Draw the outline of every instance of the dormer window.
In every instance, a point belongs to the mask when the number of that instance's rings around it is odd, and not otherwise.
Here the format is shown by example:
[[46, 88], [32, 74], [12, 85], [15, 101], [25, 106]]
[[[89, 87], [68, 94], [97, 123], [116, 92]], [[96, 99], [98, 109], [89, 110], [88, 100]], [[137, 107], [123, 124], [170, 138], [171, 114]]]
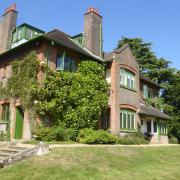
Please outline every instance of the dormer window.
[[24, 23], [25, 24], [23, 24], [19, 26], [15, 28], [17, 29], [14, 29], [12, 33], [12, 37], [11, 48], [13, 48], [21, 44], [26, 42], [31, 39], [37, 37], [39, 35], [43, 34], [44, 32], [45, 31], [41, 31], [41, 30], [29, 25]]
[[134, 91], [135, 87], [135, 77], [134, 73], [133, 73], [130, 71], [126, 69], [121, 68], [120, 71], [120, 84], [121, 86], [126, 87], [130, 89], [133, 89]]

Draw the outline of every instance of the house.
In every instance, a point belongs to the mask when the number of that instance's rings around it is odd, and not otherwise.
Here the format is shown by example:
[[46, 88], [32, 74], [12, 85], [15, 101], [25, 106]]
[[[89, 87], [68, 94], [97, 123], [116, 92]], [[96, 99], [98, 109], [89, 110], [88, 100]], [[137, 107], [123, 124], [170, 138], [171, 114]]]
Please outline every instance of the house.
[[[128, 45], [122, 47], [109, 53], [103, 53], [102, 24], [102, 17], [96, 9], [91, 6], [84, 15], [84, 32], [74, 36], [71, 36], [57, 29], [51, 31], [47, 33], [37, 28], [25, 23], [18, 26], [16, 24], [17, 17], [16, 4], [8, 7], [2, 17], [0, 24], [0, 83], [1, 87], [6, 86], [7, 80], [12, 75], [11, 64], [15, 59], [21, 59], [32, 50], [36, 51], [37, 57], [41, 64], [47, 63], [52, 69], [56, 70], [75, 71], [77, 64], [84, 59], [90, 59], [106, 64], [106, 78], [110, 88], [109, 106], [99, 119], [99, 128], [106, 129], [111, 129], [112, 133], [123, 135], [127, 133], [131, 133], [136, 132], [138, 128], [143, 132], [149, 132], [151, 136], [151, 143], [168, 143], [167, 130], [166, 121], [172, 118], [153, 107], [145, 105], [145, 98], [156, 97], [160, 89], [159, 85], [144, 77], [139, 72], [139, 67], [137, 62], [131, 52]], [[10, 123], [10, 129], [11, 139], [14, 140], [20, 139], [27, 140], [31, 139], [32, 135], [31, 128], [31, 116], [27, 109], [23, 108], [19, 99], [5, 99], [1, 98], [0, 103], [0, 131], [6, 131], [8, 120]], [[39, 82], [43, 78], [43, 73], [40, 68], [38, 75]]]

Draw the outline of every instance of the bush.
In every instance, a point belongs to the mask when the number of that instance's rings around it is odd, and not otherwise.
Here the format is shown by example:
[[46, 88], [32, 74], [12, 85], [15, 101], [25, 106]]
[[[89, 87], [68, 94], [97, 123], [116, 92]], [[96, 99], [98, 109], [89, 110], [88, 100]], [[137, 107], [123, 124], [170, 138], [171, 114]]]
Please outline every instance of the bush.
[[78, 130], [76, 130], [72, 128], [67, 128], [69, 129], [65, 129], [66, 135], [65, 141], [66, 140], [67, 141], [71, 140], [72, 141], [76, 141], [78, 136]]
[[59, 126], [55, 126], [57, 127], [50, 127], [52, 128], [46, 127], [40, 127], [36, 132], [36, 140], [45, 141], [76, 141], [77, 135], [78, 135], [78, 131], [71, 128], [67, 129], [65, 129]]
[[135, 145], [146, 144], [150, 143], [146, 140], [145, 141], [143, 134], [142, 134], [138, 132], [136, 133], [127, 134], [124, 136], [119, 138], [118, 141], [119, 144], [128, 145]]
[[10, 141], [10, 132], [8, 131], [6, 132], [0, 131], [0, 141]]
[[37, 129], [36, 134], [36, 140], [45, 141], [51, 141], [55, 139], [55, 134], [54, 136], [53, 128], [45, 127], [41, 127]]
[[66, 137], [66, 133], [64, 129], [61, 127], [54, 127], [53, 130], [54, 135], [54, 139], [51, 139], [52, 142], [52, 140], [61, 141], [65, 141]]
[[175, 136], [171, 135], [169, 137], [169, 143], [172, 144], [178, 144], [178, 140]]
[[82, 130], [81, 130], [78, 136], [78, 140], [80, 143], [91, 144], [112, 144], [116, 143], [117, 139], [115, 136], [108, 132], [103, 130], [99, 130], [95, 131], [91, 129], [84, 129]]

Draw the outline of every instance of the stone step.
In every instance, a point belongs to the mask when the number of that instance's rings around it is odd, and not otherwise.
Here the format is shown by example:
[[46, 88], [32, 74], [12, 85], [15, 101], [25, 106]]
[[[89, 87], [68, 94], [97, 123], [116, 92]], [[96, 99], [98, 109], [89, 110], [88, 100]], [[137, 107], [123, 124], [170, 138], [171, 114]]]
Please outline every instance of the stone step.
[[14, 146], [10, 146], [7, 148], [14, 150], [22, 151], [27, 149], [29, 148], [24, 147]]
[[9, 157], [13, 155], [9, 153], [4, 153], [0, 151], [0, 156], [4, 156]]
[[0, 151], [4, 153], [12, 154], [16, 154], [20, 152], [19, 150], [15, 150], [8, 148], [6, 149], [1, 149]]

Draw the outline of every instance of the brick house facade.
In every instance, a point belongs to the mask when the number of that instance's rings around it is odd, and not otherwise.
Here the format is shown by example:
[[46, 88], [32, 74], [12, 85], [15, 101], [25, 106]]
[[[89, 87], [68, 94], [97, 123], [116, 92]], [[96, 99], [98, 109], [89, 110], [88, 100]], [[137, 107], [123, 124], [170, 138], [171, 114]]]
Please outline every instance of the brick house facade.
[[[12, 75], [11, 62], [17, 59], [21, 59], [32, 50], [36, 51], [38, 60], [42, 63], [47, 63], [51, 68], [55, 70], [57, 69], [64, 70], [58, 63], [58, 57], [61, 55], [68, 57], [77, 63], [84, 59], [90, 59], [106, 64], [106, 78], [110, 89], [109, 106], [106, 112], [104, 112], [99, 120], [99, 128], [106, 129], [111, 129], [112, 133], [123, 135], [127, 133], [134, 133], [139, 127], [144, 133], [149, 132], [151, 136], [151, 143], [168, 143], [166, 123], [162, 123], [171, 118], [167, 115], [156, 109], [145, 105], [145, 97], [149, 95], [152, 97], [157, 96], [160, 88], [160, 86], [148, 79], [140, 75], [138, 64], [131, 51], [128, 45], [126, 45], [119, 49], [108, 53], [103, 53], [102, 26], [102, 18], [97, 10], [91, 7], [88, 10], [84, 15], [84, 32], [75, 36], [70, 36], [67, 34], [56, 29], [47, 33], [25, 23], [17, 27], [16, 24], [17, 14], [15, 5], [14, 5], [7, 9], [5, 13], [2, 17], [2, 22], [0, 25], [0, 38], [4, 40], [0, 44], [0, 81], [1, 87], [5, 86], [8, 78]], [[6, 131], [6, 119], [10, 119], [10, 132], [12, 140], [19, 139], [28, 140], [32, 138], [31, 121], [38, 121], [38, 118], [35, 120], [31, 118], [30, 112], [25, 108], [22, 112], [21, 102], [17, 99], [8, 99], [10, 100], [0, 99], [0, 131]], [[21, 138], [16, 138], [17, 130], [17, 116], [22, 118]], [[43, 77], [43, 73], [40, 68], [38, 75], [39, 82]]]

